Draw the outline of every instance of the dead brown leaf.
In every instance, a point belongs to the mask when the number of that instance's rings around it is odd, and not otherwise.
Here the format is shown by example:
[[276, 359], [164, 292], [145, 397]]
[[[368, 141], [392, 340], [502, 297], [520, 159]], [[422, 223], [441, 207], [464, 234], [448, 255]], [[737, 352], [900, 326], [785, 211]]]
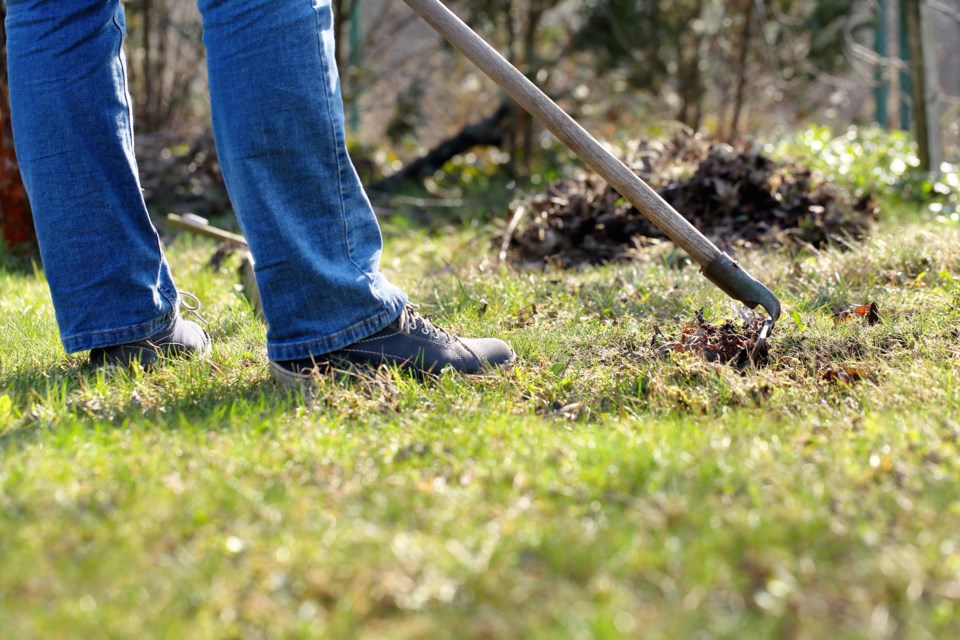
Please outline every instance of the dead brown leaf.
[[880, 318], [878, 306], [876, 302], [872, 302], [866, 304], [856, 305], [840, 312], [834, 315], [834, 323], [838, 324], [859, 318], [864, 319], [867, 324], [874, 325], [880, 322]]
[[819, 377], [823, 382], [838, 384], [838, 383], [849, 384], [855, 383], [869, 378], [869, 375], [859, 368], [851, 367], [837, 369], [831, 368], [820, 371]]

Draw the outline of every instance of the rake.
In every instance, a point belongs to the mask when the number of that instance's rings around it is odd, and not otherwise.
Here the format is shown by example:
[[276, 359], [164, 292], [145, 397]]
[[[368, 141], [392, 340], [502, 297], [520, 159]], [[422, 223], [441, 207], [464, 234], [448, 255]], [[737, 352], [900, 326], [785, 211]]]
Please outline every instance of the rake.
[[768, 288], [754, 278], [728, 255], [720, 250], [622, 162], [605, 149], [599, 142], [523, 74], [438, 0], [404, 0], [420, 17], [494, 81], [525, 110], [537, 119], [589, 167], [604, 179], [646, 217], [701, 265], [701, 273], [729, 296], [752, 309], [763, 307], [769, 315], [761, 330], [758, 343], [762, 342], [770, 333], [781, 314], [781, 302]]

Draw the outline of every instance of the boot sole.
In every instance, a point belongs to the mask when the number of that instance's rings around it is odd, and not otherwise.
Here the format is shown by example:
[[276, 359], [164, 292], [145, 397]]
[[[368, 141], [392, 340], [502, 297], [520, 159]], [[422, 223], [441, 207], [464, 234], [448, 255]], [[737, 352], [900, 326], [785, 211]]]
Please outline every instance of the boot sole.
[[[316, 377], [314, 374], [303, 374], [290, 371], [270, 360], [269, 367], [271, 375], [277, 383], [286, 388], [301, 388], [314, 382]], [[466, 375], [483, 376], [512, 369], [516, 362], [515, 354], [511, 359], [500, 365], [487, 367], [479, 373]], [[437, 374], [429, 372], [410, 370], [420, 380], [430, 376], [436, 376]], [[374, 365], [369, 365], [368, 369], [375, 370]]]

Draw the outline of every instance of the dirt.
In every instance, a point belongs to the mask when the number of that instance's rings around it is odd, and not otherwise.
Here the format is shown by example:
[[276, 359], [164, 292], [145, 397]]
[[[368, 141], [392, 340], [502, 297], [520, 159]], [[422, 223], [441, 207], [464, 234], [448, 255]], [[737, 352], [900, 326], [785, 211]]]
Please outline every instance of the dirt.
[[[635, 144], [628, 155], [627, 164], [698, 229], [722, 247], [758, 245], [822, 247], [838, 239], [861, 240], [875, 224], [878, 211], [876, 200], [870, 195], [857, 197], [819, 179], [810, 169], [799, 164], [776, 162], [748, 143], [735, 147], [680, 133], [668, 141]], [[666, 236], [599, 177], [588, 173], [550, 183], [544, 192], [523, 199], [510, 207], [513, 221], [502, 243], [502, 257], [516, 264], [547, 263], [567, 267], [629, 259], [652, 241]]]
[[765, 321], [746, 309], [740, 313], [740, 324], [733, 320], [727, 320], [720, 324], [708, 323], [701, 310], [696, 312], [694, 319], [682, 329], [680, 335], [674, 339], [664, 335], [657, 326], [651, 343], [662, 357], [677, 353], [693, 353], [702, 357], [709, 362], [717, 362], [731, 365], [740, 370], [765, 367], [770, 363], [769, 344], [761, 332]]

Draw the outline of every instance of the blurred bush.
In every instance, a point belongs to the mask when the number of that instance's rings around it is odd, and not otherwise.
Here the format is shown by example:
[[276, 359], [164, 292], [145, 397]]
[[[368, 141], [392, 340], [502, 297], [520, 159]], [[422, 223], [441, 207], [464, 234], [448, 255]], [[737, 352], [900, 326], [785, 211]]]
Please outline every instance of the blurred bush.
[[932, 176], [920, 170], [916, 143], [908, 133], [900, 131], [887, 131], [875, 126], [858, 127], [852, 125], [840, 134], [829, 127], [813, 125], [801, 131], [765, 145], [765, 150], [775, 156], [796, 159], [819, 173], [823, 180], [833, 182], [861, 195], [870, 192], [888, 201], [925, 205], [930, 212], [960, 222], [960, 166], [944, 162]]

